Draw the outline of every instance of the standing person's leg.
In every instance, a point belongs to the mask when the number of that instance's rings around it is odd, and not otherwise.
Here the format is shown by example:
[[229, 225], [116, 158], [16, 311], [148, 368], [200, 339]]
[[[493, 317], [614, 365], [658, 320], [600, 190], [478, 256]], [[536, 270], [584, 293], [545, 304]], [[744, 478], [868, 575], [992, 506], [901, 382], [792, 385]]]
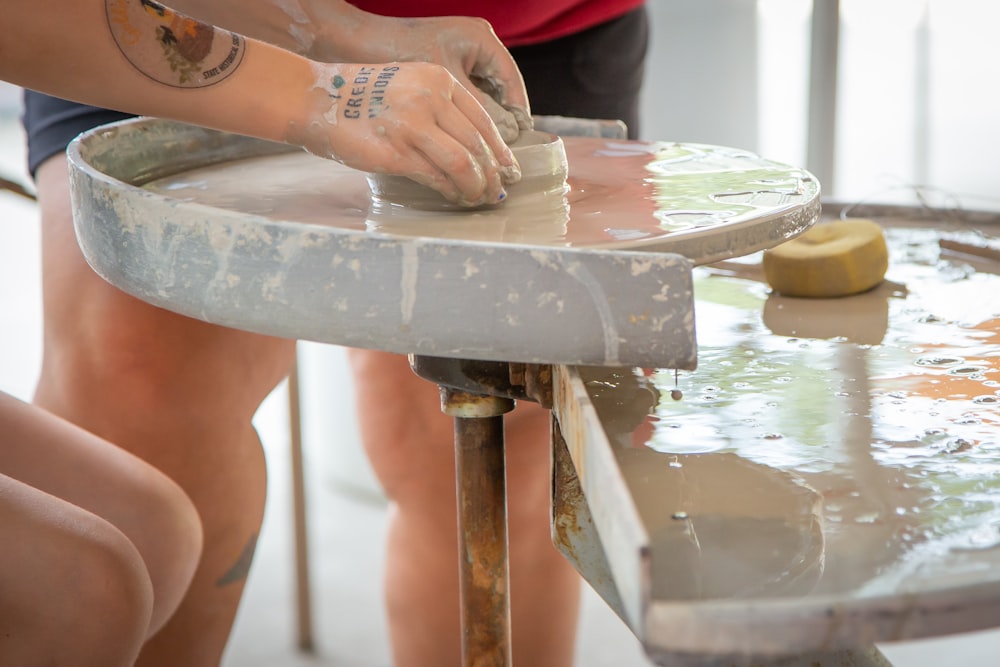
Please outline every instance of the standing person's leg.
[[[57, 154], [43, 162], [35, 174], [42, 221], [44, 328], [43, 365], [34, 402], [127, 450], [166, 473], [184, 489], [197, 507], [204, 530], [204, 552], [192, 583], [176, 614], [146, 645], [137, 664], [193, 667], [218, 665], [235, 616], [262, 519], [266, 484], [264, 456], [251, 420], [260, 403], [287, 373], [294, 355], [294, 342], [225, 329], [176, 315], [141, 302], [112, 287], [92, 271], [82, 257], [73, 231], [65, 156]], [[38, 119], [28, 127], [44, 128]]]
[[[441, 413], [437, 387], [413, 374], [403, 356], [353, 349], [351, 358], [356, 387], [362, 437], [378, 478], [392, 501], [385, 587], [395, 666], [459, 665], [460, 636], [453, 420]], [[505, 420], [513, 658], [515, 664], [557, 666], [572, 664], [579, 605], [579, 576], [551, 543], [549, 487], [550, 483], [548, 412], [523, 401]], [[511, 49], [524, 75], [534, 113], [625, 120], [633, 138], [638, 132], [638, 99], [646, 48], [647, 21], [644, 9], [578, 35], [544, 45]]]

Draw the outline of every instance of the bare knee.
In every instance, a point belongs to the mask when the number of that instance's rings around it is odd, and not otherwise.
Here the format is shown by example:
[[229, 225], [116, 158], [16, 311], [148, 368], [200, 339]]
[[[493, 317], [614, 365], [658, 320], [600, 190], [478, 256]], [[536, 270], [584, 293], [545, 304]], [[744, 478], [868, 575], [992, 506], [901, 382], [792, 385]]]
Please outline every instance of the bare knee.
[[[146, 636], [152, 609], [152, 587], [142, 559], [133, 544], [109, 522], [73, 506], [41, 495], [22, 495], [29, 503], [7, 503], [0, 509], [8, 528], [19, 535], [2, 556], [5, 571], [2, 575], [5, 593], [0, 602], [0, 624], [6, 630], [0, 642], [0, 663], [24, 665], [132, 665]], [[5, 502], [14, 496], [8, 493]]]
[[[387, 494], [406, 510], [410, 505], [454, 503], [455, 472], [453, 419], [442, 413], [438, 388], [434, 383], [417, 376], [410, 368], [404, 356], [364, 350], [351, 350], [349, 357], [356, 387], [359, 423], [364, 444], [374, 469]], [[544, 517], [548, 507], [550, 440], [549, 412], [531, 401], [519, 401], [515, 410], [504, 416], [507, 471], [510, 489], [509, 512]]]
[[153, 594], [153, 605], [147, 636], [151, 636], [163, 627], [176, 610], [187, 591], [198, 565], [203, 545], [202, 525], [195, 505], [179, 486], [166, 477], [157, 476], [145, 488], [146, 493], [138, 500], [139, 506], [131, 508], [139, 520], [121, 526], [135, 546], [143, 560], [151, 582]]
[[100, 656], [108, 651], [107, 663], [100, 662], [95, 664], [110, 664], [120, 655], [127, 662], [133, 654], [137, 655], [147, 635], [153, 608], [153, 588], [143, 560], [134, 545], [119, 531], [108, 525], [108, 530], [89, 537], [77, 551], [74, 557], [79, 568], [70, 590], [79, 603], [75, 605], [80, 613], [73, 620], [80, 641], [81, 653], [86, 650]]
[[357, 415], [363, 443], [374, 471], [387, 495], [406, 511], [411, 507], [444, 501], [443, 512], [453, 508], [455, 479], [453, 427], [452, 419], [441, 412], [439, 392], [434, 384], [413, 374], [404, 356], [366, 350], [351, 350], [349, 354], [357, 399]]

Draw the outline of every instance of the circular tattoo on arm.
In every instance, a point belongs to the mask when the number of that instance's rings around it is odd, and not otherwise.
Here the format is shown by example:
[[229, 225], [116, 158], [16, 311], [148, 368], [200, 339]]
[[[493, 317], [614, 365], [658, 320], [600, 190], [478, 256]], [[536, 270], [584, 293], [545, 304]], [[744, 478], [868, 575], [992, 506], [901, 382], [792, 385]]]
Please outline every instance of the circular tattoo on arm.
[[241, 36], [192, 19], [151, 0], [106, 0], [106, 11], [111, 32], [119, 49], [127, 60], [142, 73], [153, 80], [173, 87], [192, 88], [208, 86], [223, 80], [235, 71], [241, 62], [246, 49], [246, 40]]

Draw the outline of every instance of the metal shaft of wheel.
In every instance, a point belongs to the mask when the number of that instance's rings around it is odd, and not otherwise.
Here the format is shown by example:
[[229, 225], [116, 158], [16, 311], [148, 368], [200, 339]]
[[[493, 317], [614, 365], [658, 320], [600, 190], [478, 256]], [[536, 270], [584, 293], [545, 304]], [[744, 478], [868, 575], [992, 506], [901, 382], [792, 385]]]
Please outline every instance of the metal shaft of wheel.
[[443, 410], [454, 417], [459, 550], [462, 648], [463, 667], [511, 667], [510, 600], [503, 414], [513, 408], [513, 400], [442, 389]]

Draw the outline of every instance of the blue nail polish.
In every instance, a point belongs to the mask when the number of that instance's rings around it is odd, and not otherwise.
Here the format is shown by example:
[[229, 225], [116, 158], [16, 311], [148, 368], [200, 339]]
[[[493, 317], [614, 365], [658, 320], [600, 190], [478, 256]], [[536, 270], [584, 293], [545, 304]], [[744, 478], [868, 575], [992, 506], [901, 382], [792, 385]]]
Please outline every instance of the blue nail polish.
[[501, 191], [498, 198], [498, 201], [502, 201], [507, 198], [507, 194], [505, 191]]

